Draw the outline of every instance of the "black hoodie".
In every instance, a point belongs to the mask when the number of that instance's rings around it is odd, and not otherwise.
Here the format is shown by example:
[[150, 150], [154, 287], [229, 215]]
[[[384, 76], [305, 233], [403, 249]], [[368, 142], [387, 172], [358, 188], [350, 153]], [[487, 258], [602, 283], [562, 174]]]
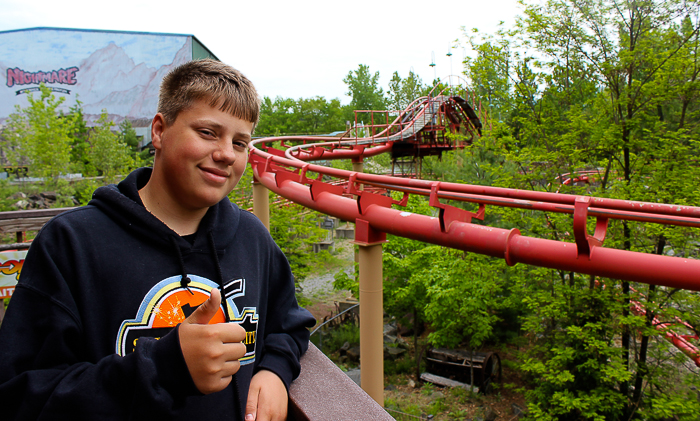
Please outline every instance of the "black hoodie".
[[[3, 419], [60, 419], [81, 420], [134, 419], [215, 420], [242, 419], [251, 376], [261, 368], [277, 373], [287, 387], [300, 371], [299, 358], [305, 352], [314, 318], [296, 303], [293, 279], [287, 260], [258, 219], [225, 199], [207, 211], [193, 239], [182, 238], [146, 210], [137, 194], [150, 178], [150, 169], [142, 168], [130, 174], [122, 183], [97, 189], [89, 205], [61, 214], [45, 225], [31, 246], [5, 318], [0, 329], [0, 413]], [[216, 318], [240, 323], [246, 330], [247, 353], [231, 383], [225, 390], [205, 396], [198, 392], [190, 376], [180, 349], [177, 325], [209, 296], [211, 288], [221, 288], [225, 303]]]

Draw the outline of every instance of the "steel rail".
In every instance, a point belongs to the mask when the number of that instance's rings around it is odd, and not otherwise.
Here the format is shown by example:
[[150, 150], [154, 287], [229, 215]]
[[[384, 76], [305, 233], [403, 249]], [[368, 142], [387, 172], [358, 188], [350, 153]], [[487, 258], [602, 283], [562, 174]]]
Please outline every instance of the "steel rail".
[[[388, 151], [392, 146], [391, 142], [377, 146], [374, 138], [358, 139], [369, 143], [362, 144], [315, 138], [322, 144], [309, 144], [297, 149], [298, 156], [264, 145], [274, 141], [311, 141], [311, 137], [281, 137], [258, 139], [251, 143], [250, 160], [255, 179], [277, 194], [301, 205], [347, 221], [365, 221], [372, 230], [471, 252], [502, 258], [510, 265], [520, 263], [629, 281], [700, 291], [700, 260], [636, 252], [603, 247], [608, 218], [700, 228], [700, 211], [698, 207], [603, 198], [393, 177], [331, 168], [306, 162], [321, 159], [356, 159]], [[549, 240], [521, 235], [518, 229], [503, 229], [471, 223], [472, 217], [483, 218], [483, 205], [490, 205], [574, 215], [574, 243]], [[429, 196], [431, 205], [439, 210], [439, 218], [390, 208], [398, 201], [360, 189], [361, 185], [404, 193], [404, 198], [411, 194]], [[439, 200], [457, 200], [479, 204], [481, 211], [475, 214], [444, 204]], [[323, 183], [323, 176], [349, 180], [346, 187]], [[597, 221], [595, 235], [588, 235], [586, 227], [589, 216]], [[312, 173], [318, 174], [317, 179], [306, 178]], [[420, 110], [425, 112], [427, 105]]]
[[[572, 213], [578, 195], [533, 191], [445, 182], [439, 182], [439, 197], [447, 199], [527, 209], [565, 213]], [[696, 207], [614, 199], [591, 197], [589, 215], [599, 217], [695, 227], [700, 227], [700, 208]], [[303, 161], [275, 156], [273, 160], [276, 164], [321, 174], [336, 178], [349, 179], [352, 175], [356, 182], [397, 191], [418, 194], [427, 196], [437, 181], [409, 179], [380, 175], [353, 172], [307, 163]], [[355, 151], [345, 151], [348, 158], [355, 158], [365, 153], [371, 156], [388, 151], [391, 145], [382, 145], [375, 148]], [[283, 140], [280, 136], [276, 138], [255, 140], [252, 144], [251, 153], [266, 158], [273, 155], [257, 149], [256, 145], [272, 140]]]
[[264, 162], [258, 162], [253, 165], [254, 176], [264, 185], [277, 194], [304, 206], [347, 221], [366, 220], [376, 230], [403, 237], [462, 250], [505, 259], [508, 265], [520, 263], [636, 282], [700, 291], [700, 260], [651, 254], [593, 246], [588, 256], [580, 254], [576, 244], [524, 236], [516, 228], [511, 230], [455, 221], [451, 222], [446, 232], [442, 230], [439, 218], [402, 211], [373, 204], [360, 211], [356, 200], [323, 191], [312, 197], [311, 189], [305, 185], [289, 180], [276, 181], [276, 173], [264, 170]]
[[[444, 199], [514, 208], [569, 214], [575, 214], [575, 205], [507, 198], [505, 197], [440, 191], [436, 193], [439, 198]], [[700, 217], [696, 218], [648, 212], [636, 212], [602, 208], [591, 206], [588, 209], [588, 215], [593, 217], [672, 225], [700, 228]], [[431, 189], [405, 187], [383, 183], [366, 182], [365, 185], [383, 188], [389, 190], [426, 196], [431, 196]]]

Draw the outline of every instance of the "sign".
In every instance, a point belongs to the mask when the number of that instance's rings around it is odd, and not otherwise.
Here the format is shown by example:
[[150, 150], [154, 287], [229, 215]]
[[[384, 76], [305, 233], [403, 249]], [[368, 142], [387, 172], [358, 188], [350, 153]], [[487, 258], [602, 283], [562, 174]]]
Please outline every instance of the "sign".
[[27, 177], [28, 173], [28, 167], [26, 166], [4, 166], [2, 170], [11, 176], [13, 175], [17, 178]]
[[21, 272], [27, 250], [23, 250], [19, 251], [4, 251], [0, 252], [0, 299], [10, 297], [13, 293]]

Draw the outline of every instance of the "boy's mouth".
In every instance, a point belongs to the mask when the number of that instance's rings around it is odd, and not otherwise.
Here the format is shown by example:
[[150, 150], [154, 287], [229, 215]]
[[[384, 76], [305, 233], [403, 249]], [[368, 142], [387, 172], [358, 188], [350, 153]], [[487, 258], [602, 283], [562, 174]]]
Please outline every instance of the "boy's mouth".
[[230, 172], [216, 168], [208, 167], [199, 167], [204, 173], [215, 181], [222, 182], [226, 180], [230, 177]]

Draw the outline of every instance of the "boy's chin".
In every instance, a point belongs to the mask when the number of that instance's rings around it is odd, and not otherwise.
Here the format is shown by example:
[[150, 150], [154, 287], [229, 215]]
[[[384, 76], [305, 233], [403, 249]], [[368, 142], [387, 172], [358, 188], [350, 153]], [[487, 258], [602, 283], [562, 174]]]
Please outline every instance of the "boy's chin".
[[200, 197], [196, 202], [192, 204], [192, 208], [201, 209], [209, 208], [216, 205], [222, 200], [228, 196], [228, 194], [221, 195], [221, 194], [217, 195], [211, 194], [204, 197]]

